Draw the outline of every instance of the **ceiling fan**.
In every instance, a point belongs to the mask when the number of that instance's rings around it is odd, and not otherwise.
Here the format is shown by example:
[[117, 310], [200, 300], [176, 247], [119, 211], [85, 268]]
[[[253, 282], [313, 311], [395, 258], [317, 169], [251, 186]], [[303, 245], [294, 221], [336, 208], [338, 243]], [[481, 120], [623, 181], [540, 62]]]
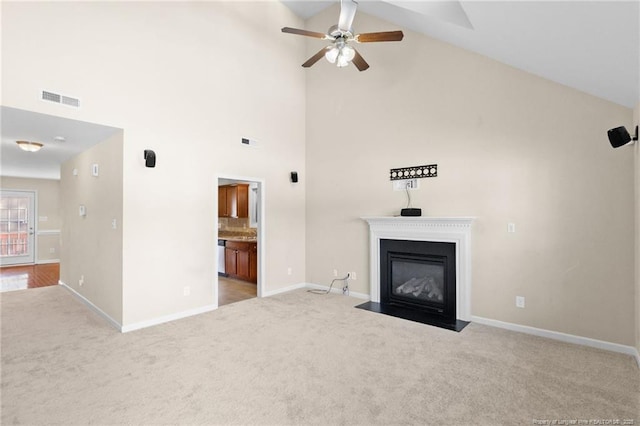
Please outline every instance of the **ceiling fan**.
[[319, 51], [305, 62], [301, 65], [306, 68], [310, 67], [320, 60], [324, 56], [330, 63], [334, 63], [339, 67], [347, 67], [351, 61], [359, 71], [363, 71], [369, 68], [369, 64], [364, 59], [349, 43], [362, 43], [392, 41], [401, 41], [404, 35], [402, 31], [392, 31], [355, 34], [352, 25], [354, 19], [358, 4], [355, 0], [341, 0], [341, 9], [338, 24], [330, 27], [326, 34], [322, 33], [287, 27], [282, 28], [282, 32], [287, 33], [306, 36], [331, 41], [331, 45], [324, 48]]

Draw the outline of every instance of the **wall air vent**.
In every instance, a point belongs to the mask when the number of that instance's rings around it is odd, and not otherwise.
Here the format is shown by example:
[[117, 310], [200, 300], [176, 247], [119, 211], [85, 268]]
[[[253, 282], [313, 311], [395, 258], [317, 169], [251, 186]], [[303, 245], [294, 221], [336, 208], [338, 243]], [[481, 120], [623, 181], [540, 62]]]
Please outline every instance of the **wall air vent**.
[[41, 98], [43, 101], [47, 101], [69, 106], [79, 108], [80, 104], [79, 99], [72, 97], [63, 95], [49, 91], [42, 90], [41, 94]]
[[42, 100], [44, 100], [59, 103], [61, 102], [61, 95], [50, 92], [44, 91], [42, 91]]
[[62, 102], [62, 104], [74, 107], [79, 107], [79, 99], [66, 96], [62, 96], [61, 104]]

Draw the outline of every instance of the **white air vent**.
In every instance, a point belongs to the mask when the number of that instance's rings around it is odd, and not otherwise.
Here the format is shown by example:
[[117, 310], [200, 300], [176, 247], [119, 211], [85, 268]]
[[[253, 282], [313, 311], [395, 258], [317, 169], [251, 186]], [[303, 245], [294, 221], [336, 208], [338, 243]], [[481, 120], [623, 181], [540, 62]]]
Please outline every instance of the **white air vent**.
[[243, 138], [242, 137], [241, 142], [243, 145], [252, 146], [257, 146], [258, 142], [255, 140], [254, 140], [247, 138]]
[[58, 103], [60, 103], [61, 99], [61, 95], [53, 93], [52, 92], [42, 91], [42, 100], [50, 101]]
[[61, 103], [67, 105], [75, 107], [79, 107], [79, 99], [74, 98], [66, 96], [62, 96], [62, 100]]
[[63, 95], [48, 91], [43, 90], [40, 98], [44, 101], [48, 101], [57, 103], [77, 108], [81, 105], [79, 99], [72, 97]]

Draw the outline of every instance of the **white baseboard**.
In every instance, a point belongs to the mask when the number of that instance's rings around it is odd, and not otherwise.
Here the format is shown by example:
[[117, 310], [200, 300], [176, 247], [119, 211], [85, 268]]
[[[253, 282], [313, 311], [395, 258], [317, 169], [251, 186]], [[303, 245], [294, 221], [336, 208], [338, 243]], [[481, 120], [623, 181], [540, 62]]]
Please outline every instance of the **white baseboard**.
[[[268, 297], [283, 293], [297, 290], [306, 288], [311, 289], [328, 290], [330, 286], [325, 286], [312, 283], [300, 283], [265, 292], [262, 297]], [[366, 294], [350, 291], [349, 296], [365, 300], [369, 300], [370, 296]], [[340, 286], [339, 288], [335, 287], [331, 289], [331, 293], [342, 294], [342, 287]]]
[[149, 320], [127, 325], [122, 325], [108, 315], [85, 297], [72, 288], [61, 281], [59, 281], [59, 285], [63, 286], [88, 307], [106, 320], [111, 325], [121, 332], [124, 333], [164, 323], [211, 311], [217, 309], [217, 305], [211, 305], [160, 317]]
[[635, 347], [623, 345], [605, 341], [553, 331], [490, 319], [476, 316], [472, 316], [471, 321], [481, 324], [505, 329], [509, 330], [552, 339], [570, 343], [582, 345], [615, 352], [626, 354], [634, 357], [640, 368], [640, 355]]
[[283, 293], [300, 289], [306, 287], [306, 283], [300, 283], [296, 284], [281, 288], [273, 290], [271, 290], [263, 292], [262, 297], [268, 297]]
[[[371, 295], [352, 291], [349, 291], [348, 296], [364, 300], [370, 300], [370, 296]], [[330, 286], [322, 285], [311, 283], [305, 283], [305, 287], [310, 289], [327, 290], [331, 287]], [[331, 288], [331, 293], [339, 294], [343, 295], [342, 286], [341, 286]]]
[[60, 263], [60, 260], [58, 259], [49, 259], [45, 260], [38, 260], [37, 259], [36, 264], [49, 264]]
[[107, 322], [121, 332], [122, 327], [120, 323], [119, 323], [95, 305], [92, 302], [62, 281], [59, 279], [59, 284], [69, 291], [69, 292], [97, 314], [104, 318]]
[[124, 333], [141, 329], [157, 325], [192, 316], [197, 315], [215, 310], [218, 308], [217, 304], [213, 304], [193, 309], [159, 317], [152, 319], [122, 326], [120, 330]]

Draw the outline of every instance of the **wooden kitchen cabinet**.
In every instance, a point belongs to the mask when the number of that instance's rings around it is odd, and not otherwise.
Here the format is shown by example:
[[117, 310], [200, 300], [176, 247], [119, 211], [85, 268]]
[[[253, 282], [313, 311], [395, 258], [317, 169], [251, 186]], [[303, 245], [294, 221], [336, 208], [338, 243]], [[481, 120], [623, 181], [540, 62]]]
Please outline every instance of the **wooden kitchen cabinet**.
[[236, 208], [237, 218], [249, 218], [249, 184], [238, 184], [237, 187]]
[[258, 244], [254, 243], [250, 245], [249, 256], [249, 281], [254, 282], [252, 283], [257, 283], [257, 245]]
[[230, 276], [234, 276], [237, 275], [237, 260], [236, 249], [229, 247], [230, 242], [227, 241], [225, 249], [225, 273]]
[[234, 278], [257, 283], [257, 243], [253, 242], [247, 242], [227, 241], [225, 248], [225, 273]]
[[245, 184], [236, 184], [232, 185], [224, 185], [218, 187], [218, 217], [244, 218], [248, 218], [249, 208], [249, 185]]
[[227, 199], [227, 186], [218, 186], [218, 217], [229, 217]]

